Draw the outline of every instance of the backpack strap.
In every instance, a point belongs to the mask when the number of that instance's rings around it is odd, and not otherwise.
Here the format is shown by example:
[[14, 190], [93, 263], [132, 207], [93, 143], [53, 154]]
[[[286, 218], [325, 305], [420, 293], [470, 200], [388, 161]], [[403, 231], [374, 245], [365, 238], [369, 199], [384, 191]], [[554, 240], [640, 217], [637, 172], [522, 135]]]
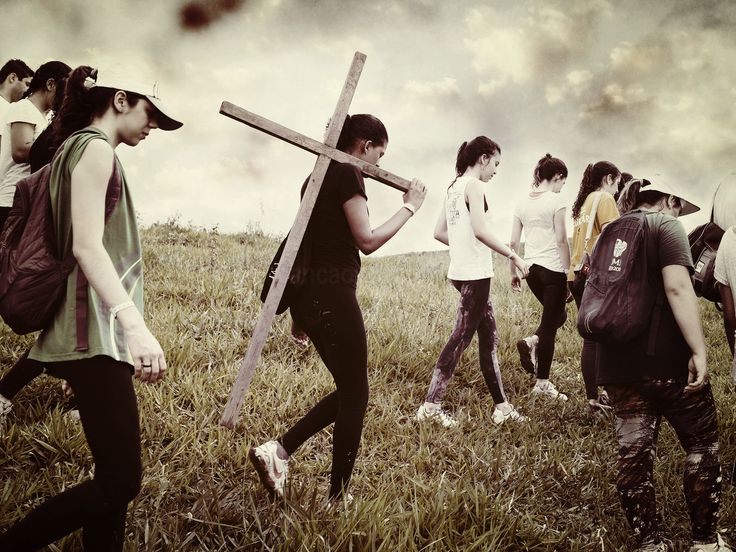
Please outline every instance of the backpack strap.
[[[649, 330], [646, 354], [648, 356], [654, 356], [656, 348], [657, 337], [666, 298], [663, 285], [662, 285], [657, 293], [657, 296], [653, 307]], [[647, 234], [646, 241], [644, 245], [648, 247], [648, 232], [652, 229], [647, 225]], [[658, 230], [661, 218], [657, 222], [657, 230]], [[661, 281], [661, 275], [658, 275], [657, 279]], [[659, 213], [655, 214], [659, 217]]]

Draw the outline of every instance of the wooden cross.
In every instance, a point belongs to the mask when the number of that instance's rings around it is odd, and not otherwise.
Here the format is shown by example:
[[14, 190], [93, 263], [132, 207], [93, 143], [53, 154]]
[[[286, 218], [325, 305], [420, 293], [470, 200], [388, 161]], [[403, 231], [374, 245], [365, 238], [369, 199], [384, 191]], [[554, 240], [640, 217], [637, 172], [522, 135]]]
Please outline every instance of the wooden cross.
[[403, 192], [408, 190], [411, 182], [336, 149], [336, 146], [366, 58], [364, 54], [356, 52], [336, 107], [328, 126], [324, 144], [227, 102], [222, 103], [220, 113], [312, 153], [318, 156], [294, 223], [288, 237], [271, 286], [245, 356], [240, 365], [238, 375], [220, 421], [222, 425], [232, 429], [236, 425], [245, 395], [254, 375], [255, 369], [266, 340], [296, 256], [329, 165], [332, 160], [358, 166], [365, 175]]

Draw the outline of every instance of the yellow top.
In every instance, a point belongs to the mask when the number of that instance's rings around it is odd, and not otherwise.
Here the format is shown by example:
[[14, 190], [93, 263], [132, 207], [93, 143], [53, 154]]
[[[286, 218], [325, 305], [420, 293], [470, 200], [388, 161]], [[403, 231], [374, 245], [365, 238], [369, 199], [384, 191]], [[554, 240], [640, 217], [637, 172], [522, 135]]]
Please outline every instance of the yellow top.
[[589, 254], [591, 252], [601, 232], [604, 225], [618, 218], [619, 214], [617, 206], [614, 198], [609, 192], [596, 191], [589, 194], [581, 208], [579, 217], [573, 221], [573, 241], [572, 245], [570, 269], [568, 273], [568, 281], [574, 281], [574, 270], [580, 262], [583, 257], [585, 237], [587, 232], [592, 206], [596, 196], [601, 195], [595, 216], [594, 224], [590, 239], [586, 248]]

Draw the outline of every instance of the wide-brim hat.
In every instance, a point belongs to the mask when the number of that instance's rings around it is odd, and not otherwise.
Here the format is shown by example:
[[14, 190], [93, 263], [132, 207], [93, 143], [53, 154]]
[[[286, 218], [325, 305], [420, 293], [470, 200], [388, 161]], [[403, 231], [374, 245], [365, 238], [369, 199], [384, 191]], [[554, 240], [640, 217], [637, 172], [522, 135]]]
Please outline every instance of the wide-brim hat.
[[[671, 195], [676, 197], [680, 200], [682, 207], [679, 216], [683, 216], [694, 213], [700, 210], [700, 207], [683, 197], [684, 196], [670, 184], [663, 181], [651, 181], [647, 179], [636, 179], [641, 181], [641, 185], [642, 191], [657, 191], [667, 195]], [[627, 183], [628, 184], [634, 183], [633, 182]]]
[[108, 73], [100, 71], [93, 86], [125, 91], [145, 97], [153, 106], [157, 113], [157, 118], [158, 128], [167, 131], [175, 130], [181, 128], [184, 124], [173, 116], [171, 109], [162, 102], [158, 95], [158, 87], [156, 83], [146, 83], [124, 75], [116, 74], [115, 71]]

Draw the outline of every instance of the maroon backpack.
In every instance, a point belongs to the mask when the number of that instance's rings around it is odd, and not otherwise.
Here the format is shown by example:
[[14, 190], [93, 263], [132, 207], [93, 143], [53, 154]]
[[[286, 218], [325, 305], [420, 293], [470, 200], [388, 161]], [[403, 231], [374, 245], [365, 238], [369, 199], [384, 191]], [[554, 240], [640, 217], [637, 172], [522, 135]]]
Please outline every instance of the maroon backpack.
[[[52, 162], [17, 183], [13, 203], [0, 237], [0, 316], [14, 332], [21, 335], [46, 328], [52, 321], [66, 293], [66, 280], [76, 265], [76, 260], [70, 250], [62, 259], [57, 250], [49, 190]], [[77, 281], [77, 301], [78, 349], [84, 350], [86, 346], [87, 298], [87, 281], [80, 269]], [[120, 196], [120, 174], [115, 162], [106, 197], [105, 221], [109, 218]]]
[[47, 165], [18, 182], [12, 206], [0, 237], [0, 315], [8, 326], [17, 334], [24, 334], [45, 328], [52, 320], [65, 294], [67, 277], [77, 263], [71, 252], [63, 259], [58, 258], [54, 238], [49, 190], [51, 164]]

